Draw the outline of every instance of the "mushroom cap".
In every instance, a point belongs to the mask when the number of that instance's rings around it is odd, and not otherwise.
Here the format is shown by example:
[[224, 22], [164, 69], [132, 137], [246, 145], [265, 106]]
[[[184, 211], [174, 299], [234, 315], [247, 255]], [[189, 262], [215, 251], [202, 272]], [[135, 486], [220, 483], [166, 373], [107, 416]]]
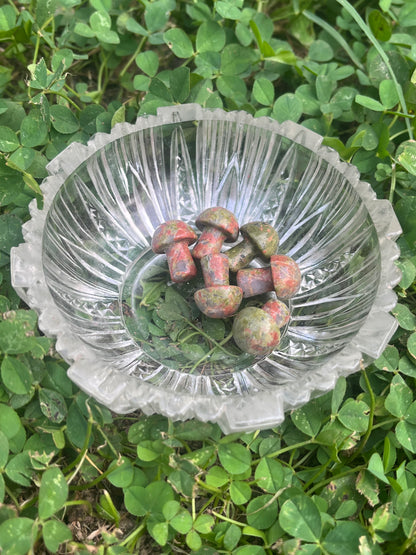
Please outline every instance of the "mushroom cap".
[[254, 307], [246, 307], [237, 314], [234, 319], [232, 331], [234, 340], [237, 345], [242, 351], [258, 356], [264, 356], [270, 354], [278, 345], [280, 341], [280, 331], [278, 325], [270, 315], [260, 308]]
[[276, 252], [279, 242], [279, 237], [275, 229], [269, 224], [259, 221], [254, 222], [250, 222], [241, 226], [240, 231], [244, 238], [251, 242], [255, 247], [261, 257], [268, 259]]
[[185, 241], [188, 245], [193, 243], [197, 240], [197, 236], [193, 229], [186, 223], [180, 220], [169, 220], [158, 226], [153, 235], [151, 246], [153, 251], [157, 254], [164, 253], [173, 243]]
[[239, 231], [239, 225], [234, 215], [228, 210], [222, 207], [215, 206], [217, 207], [211, 207], [203, 211], [197, 218], [195, 224], [199, 230], [203, 230], [206, 227], [213, 227], [221, 231], [226, 236], [226, 241], [231, 242], [235, 241], [237, 239]]
[[289, 308], [286, 304], [281, 301], [277, 299], [270, 299], [263, 305], [262, 309], [270, 315], [274, 320], [280, 329], [284, 326], [289, 322], [290, 318], [290, 312]]
[[301, 274], [299, 266], [293, 259], [286, 255], [273, 255], [270, 259], [270, 265], [274, 289], [277, 297], [281, 299], [288, 299], [294, 296], [300, 288], [301, 282]]
[[231, 316], [237, 311], [242, 300], [242, 291], [240, 287], [227, 285], [217, 285], [198, 290], [194, 294], [194, 299], [200, 311], [204, 313], [207, 316], [213, 318], [225, 318]]

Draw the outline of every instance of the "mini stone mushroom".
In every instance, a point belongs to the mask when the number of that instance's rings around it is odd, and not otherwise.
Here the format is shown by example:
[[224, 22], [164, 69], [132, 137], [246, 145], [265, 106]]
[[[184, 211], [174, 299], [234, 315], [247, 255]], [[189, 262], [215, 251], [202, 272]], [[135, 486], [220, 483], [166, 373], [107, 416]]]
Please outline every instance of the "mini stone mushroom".
[[197, 275], [197, 269], [188, 246], [197, 240], [197, 235], [191, 227], [184, 222], [179, 220], [170, 220], [161, 224], [155, 231], [152, 240], [151, 246], [153, 251], [157, 254], [166, 254], [171, 280], [177, 283], [188, 281]]
[[238, 347], [243, 351], [256, 356], [265, 356], [271, 353], [277, 347], [280, 342], [280, 329], [273, 317], [261, 308], [250, 306], [239, 311], [234, 319], [232, 330], [233, 338]]
[[201, 259], [201, 266], [206, 288], [198, 290], [194, 293], [194, 299], [199, 310], [207, 316], [213, 318], [226, 318], [234, 314], [238, 309], [242, 300], [242, 291], [240, 287], [229, 285], [229, 277], [228, 259], [226, 255], [221, 253], [215, 253], [206, 256]]
[[195, 225], [202, 231], [197, 243], [194, 247], [192, 252], [193, 258], [200, 259], [210, 254], [219, 253], [225, 241], [232, 242], [236, 241], [239, 231], [239, 225], [234, 215], [228, 210], [224, 208], [216, 206], [207, 209], [202, 212], [195, 221]]
[[237, 285], [242, 288], [244, 297], [250, 297], [271, 291], [275, 291], [277, 297], [281, 299], [288, 299], [294, 296], [299, 289], [301, 281], [301, 273], [298, 265], [293, 259], [285, 255], [273, 255], [270, 259], [270, 266], [262, 268], [246, 268], [242, 269], [237, 272]]
[[259, 256], [264, 260], [268, 260], [271, 256], [275, 254], [279, 243], [279, 238], [275, 229], [269, 224], [262, 222], [250, 222], [240, 227], [240, 231], [244, 239], [226, 252], [230, 262], [230, 270], [235, 272], [249, 264], [254, 258]]
[[262, 309], [270, 315], [274, 320], [280, 329], [288, 323], [290, 319], [290, 311], [287, 305], [278, 299], [270, 299], [263, 305]]

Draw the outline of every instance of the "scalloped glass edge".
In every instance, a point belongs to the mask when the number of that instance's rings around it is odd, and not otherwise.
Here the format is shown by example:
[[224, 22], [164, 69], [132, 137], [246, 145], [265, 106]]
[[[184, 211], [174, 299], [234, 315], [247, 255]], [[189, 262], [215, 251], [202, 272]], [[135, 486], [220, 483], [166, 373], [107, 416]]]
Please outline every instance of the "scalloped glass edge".
[[[14, 289], [30, 308], [36, 310], [39, 316], [39, 328], [46, 336], [56, 337], [56, 350], [69, 364], [68, 375], [80, 388], [114, 412], [123, 414], [139, 409], [146, 414], [159, 413], [175, 420], [196, 419], [216, 422], [225, 433], [251, 431], [276, 426], [284, 420], [286, 411], [298, 408], [313, 398], [331, 390], [340, 376], [347, 376], [360, 370], [382, 354], [398, 325], [396, 320], [389, 312], [396, 306], [397, 297], [393, 290], [402, 277], [395, 263], [399, 255], [399, 249], [395, 242], [401, 233], [401, 228], [390, 201], [378, 199], [369, 184], [360, 180], [358, 169], [352, 165], [341, 161], [336, 151], [323, 145], [321, 136], [291, 121], [280, 123], [267, 117], [255, 118], [245, 111], [227, 112], [220, 109], [205, 109], [196, 104], [159, 108], [156, 115], [140, 116], [134, 124], [122, 123], [115, 125], [110, 134], [96, 133], [86, 145], [72, 143], [46, 166], [50, 175], [40, 185], [45, 198], [43, 208], [39, 210], [35, 199], [29, 206], [31, 219], [23, 225], [24, 242], [11, 250], [11, 276]], [[95, 152], [111, 142], [133, 132], [155, 126], [204, 119], [218, 119], [269, 129], [284, 136], [317, 154], [345, 176], [360, 196], [372, 219], [379, 239], [381, 259], [381, 277], [374, 304], [366, 320], [353, 340], [342, 350], [316, 371], [305, 373], [303, 384], [291, 383], [255, 394], [224, 396], [203, 396], [196, 393], [167, 391], [128, 375], [121, 376], [117, 370], [97, 359], [95, 353], [73, 333], [56, 307], [45, 281], [42, 265], [42, 236], [48, 210], [57, 192], [69, 175], [84, 161]]]

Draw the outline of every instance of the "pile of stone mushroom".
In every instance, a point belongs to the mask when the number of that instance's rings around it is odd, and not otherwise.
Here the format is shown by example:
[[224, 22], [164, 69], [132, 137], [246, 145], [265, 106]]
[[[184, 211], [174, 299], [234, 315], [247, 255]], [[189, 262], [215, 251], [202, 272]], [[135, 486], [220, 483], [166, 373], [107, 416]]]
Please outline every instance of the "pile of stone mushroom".
[[[200, 311], [210, 318], [227, 318], [234, 315], [232, 331], [234, 341], [242, 351], [259, 356], [270, 354], [280, 343], [280, 329], [288, 323], [290, 316], [289, 307], [282, 301], [292, 298], [300, 288], [301, 274], [298, 266], [292, 258], [282, 254], [276, 254], [279, 242], [278, 234], [272, 226], [264, 222], [249, 222], [240, 227], [234, 215], [223, 207], [216, 206], [204, 210], [195, 221], [195, 225], [201, 232], [200, 236], [185, 222], [178, 220], [170, 220], [161, 224], [155, 231], [152, 240], [152, 249], [155, 253], [166, 255], [171, 280], [176, 283], [187, 282], [198, 275], [198, 261], [201, 268], [205, 288], [197, 290], [194, 295], [194, 299]], [[268, 292], [274, 292], [276, 297], [267, 301], [262, 308], [248, 306], [238, 311], [243, 298], [253, 297]], [[256, 257], [269, 264], [261, 267], [247, 267]], [[243, 240], [222, 253], [224, 242], [235, 243], [240, 233]], [[236, 285], [230, 285], [230, 271], [236, 274]], [[191, 252], [190, 246], [195, 244]]]

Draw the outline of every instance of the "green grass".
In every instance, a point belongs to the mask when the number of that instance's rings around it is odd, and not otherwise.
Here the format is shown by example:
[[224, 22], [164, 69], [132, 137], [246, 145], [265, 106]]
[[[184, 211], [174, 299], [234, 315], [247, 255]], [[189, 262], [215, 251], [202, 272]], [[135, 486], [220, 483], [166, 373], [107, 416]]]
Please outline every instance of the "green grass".
[[[416, 270], [416, 148], [413, 140], [416, 103], [416, 0], [389, 0], [349, 3], [345, 0], [274, 2], [243, 0], [194, 1], [66, 0], [10, 1], [0, 8], [0, 498], [0, 546], [4, 554], [51, 553], [147, 554], [178, 553], [261, 555], [270, 553], [396, 555], [416, 552], [416, 402], [415, 398], [416, 356], [415, 280]], [[404, 274], [396, 290], [400, 302], [393, 311], [400, 326], [382, 356], [364, 371], [337, 382], [335, 390], [289, 414], [280, 427], [259, 432], [224, 436], [216, 425], [197, 422], [174, 423], [162, 416], [116, 416], [77, 389], [66, 377], [66, 366], [54, 350], [54, 342], [38, 333], [36, 313], [24, 306], [10, 285], [9, 251], [22, 241], [21, 224], [29, 219], [28, 204], [34, 199], [42, 205], [40, 183], [47, 174], [45, 165], [74, 140], [85, 144], [95, 132], [109, 132], [117, 122], [134, 121], [138, 115], [154, 113], [158, 107], [187, 102], [269, 116], [280, 122], [289, 118], [325, 136], [324, 143], [335, 148], [343, 159], [356, 165], [380, 198], [390, 199], [403, 228], [399, 266]]]

